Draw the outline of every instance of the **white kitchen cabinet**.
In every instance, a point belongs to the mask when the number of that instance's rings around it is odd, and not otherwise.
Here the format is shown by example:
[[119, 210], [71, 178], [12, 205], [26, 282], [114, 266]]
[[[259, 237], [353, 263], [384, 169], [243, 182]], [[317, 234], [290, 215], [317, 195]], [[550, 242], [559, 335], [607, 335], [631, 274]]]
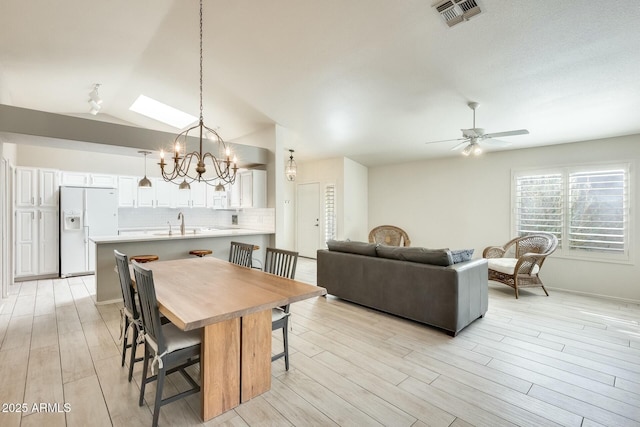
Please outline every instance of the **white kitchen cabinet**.
[[38, 275], [58, 274], [59, 268], [59, 259], [58, 255], [59, 249], [59, 225], [58, 216], [59, 214], [57, 209], [40, 209], [38, 213]]
[[175, 206], [175, 192], [178, 190], [174, 183], [168, 182], [161, 178], [157, 178], [152, 180], [152, 184], [155, 191], [155, 207], [163, 207], [167, 208]]
[[15, 222], [15, 277], [37, 276], [44, 275], [57, 275], [59, 266], [58, 249], [58, 209], [16, 209]]
[[183, 208], [190, 207], [191, 197], [191, 189], [181, 189], [177, 188], [175, 192], [175, 208]]
[[241, 208], [241, 174], [238, 174], [235, 183], [229, 186], [229, 195], [228, 204], [229, 208]]
[[37, 209], [21, 209], [16, 211], [15, 216], [15, 277], [38, 275], [38, 241], [37, 237], [38, 231], [38, 223], [36, 219]]
[[236, 178], [236, 182], [231, 186], [229, 206], [232, 208], [266, 208], [266, 171], [258, 170], [247, 170], [239, 173]]
[[175, 185], [160, 178], [151, 178], [152, 187], [137, 187], [137, 193], [138, 207], [163, 207], [167, 208], [175, 206], [175, 198], [174, 193], [175, 189]]
[[202, 208], [207, 207], [207, 193], [213, 191], [213, 187], [210, 186], [204, 182], [196, 182], [191, 183], [191, 193], [190, 191], [191, 207], [195, 208], [202, 207]]
[[59, 186], [58, 179], [59, 173], [57, 170], [43, 169], [38, 169], [38, 206], [44, 208], [57, 208], [59, 203], [58, 196]]
[[118, 176], [114, 175], [102, 174], [90, 174], [90, 186], [95, 187], [118, 188]]
[[212, 193], [213, 193], [209, 199], [211, 201], [211, 205], [207, 207], [211, 207], [214, 209], [228, 209], [230, 205], [229, 204], [229, 191], [223, 191], [217, 192], [212, 189]]
[[63, 171], [61, 174], [61, 185], [66, 186], [90, 186], [90, 173], [78, 172]]
[[175, 207], [180, 208], [207, 207], [207, 189], [208, 185], [204, 182], [199, 182], [195, 181], [190, 183], [190, 189], [184, 190], [176, 189], [175, 194]]
[[19, 167], [15, 169], [15, 208], [28, 208], [36, 206], [37, 193], [38, 193], [37, 169], [31, 168], [23, 168]]
[[15, 172], [16, 176], [15, 183], [15, 208], [45, 207], [57, 208], [58, 204], [58, 178], [59, 172], [56, 170], [18, 167]]
[[119, 201], [118, 206], [131, 208], [137, 206], [137, 190], [138, 178], [130, 176], [119, 176], [117, 188], [118, 188], [118, 199]]

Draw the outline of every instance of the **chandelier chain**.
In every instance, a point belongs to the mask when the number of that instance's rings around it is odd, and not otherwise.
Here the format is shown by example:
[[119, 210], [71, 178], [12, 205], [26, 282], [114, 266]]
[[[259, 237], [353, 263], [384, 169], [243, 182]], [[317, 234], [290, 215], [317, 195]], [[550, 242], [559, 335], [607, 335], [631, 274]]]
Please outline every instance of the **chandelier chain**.
[[[238, 165], [236, 157], [232, 155], [231, 150], [217, 132], [204, 124], [203, 113], [203, 0], [200, 0], [199, 21], [199, 99], [200, 115], [198, 124], [194, 125], [177, 135], [174, 142], [173, 153], [169, 162], [165, 162], [164, 155], [164, 150], [161, 150], [160, 161], [161, 174], [164, 180], [175, 183], [181, 179], [180, 189], [188, 189], [191, 182], [197, 181], [212, 185], [223, 183], [228, 184], [233, 184], [237, 175]], [[190, 131], [196, 131], [199, 142], [199, 151], [188, 152], [187, 148]], [[218, 156], [209, 152], [205, 152], [203, 142], [208, 138], [218, 145]], [[210, 162], [213, 172], [212, 176], [205, 176], [207, 169], [207, 161]]]
[[200, 81], [199, 80], [200, 87], [199, 85], [200, 99], [200, 121], [204, 120], [203, 119], [203, 0], [200, 0], [200, 17], [199, 15], [200, 22], [200, 46], [199, 57], [200, 65], [199, 75]]

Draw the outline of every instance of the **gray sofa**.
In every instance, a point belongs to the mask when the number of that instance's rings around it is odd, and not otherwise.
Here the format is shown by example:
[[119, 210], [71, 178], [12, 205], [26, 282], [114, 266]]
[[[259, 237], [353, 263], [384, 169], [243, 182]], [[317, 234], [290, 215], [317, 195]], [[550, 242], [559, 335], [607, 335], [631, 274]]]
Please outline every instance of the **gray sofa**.
[[455, 263], [455, 253], [445, 249], [429, 250], [422, 248], [397, 248], [359, 242], [328, 242], [330, 250], [317, 250], [317, 284], [326, 288], [328, 294], [365, 306], [443, 329], [453, 336], [472, 322], [486, 313], [488, 305], [488, 275], [487, 262], [484, 258]]

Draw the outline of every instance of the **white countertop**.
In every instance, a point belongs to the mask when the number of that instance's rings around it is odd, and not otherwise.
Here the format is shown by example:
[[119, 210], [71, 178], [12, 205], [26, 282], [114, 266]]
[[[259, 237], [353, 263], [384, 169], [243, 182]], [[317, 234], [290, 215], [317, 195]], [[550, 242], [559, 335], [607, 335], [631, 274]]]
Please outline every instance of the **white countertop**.
[[224, 237], [242, 235], [258, 235], [273, 234], [273, 232], [247, 229], [208, 229], [204, 230], [192, 230], [188, 231], [182, 236], [179, 230], [173, 232], [170, 236], [167, 231], [159, 231], [156, 233], [151, 233], [136, 235], [106, 236], [94, 236], [89, 239], [97, 244], [106, 243], [120, 243], [131, 242], [152, 241], [171, 240], [194, 239], [218, 237]]

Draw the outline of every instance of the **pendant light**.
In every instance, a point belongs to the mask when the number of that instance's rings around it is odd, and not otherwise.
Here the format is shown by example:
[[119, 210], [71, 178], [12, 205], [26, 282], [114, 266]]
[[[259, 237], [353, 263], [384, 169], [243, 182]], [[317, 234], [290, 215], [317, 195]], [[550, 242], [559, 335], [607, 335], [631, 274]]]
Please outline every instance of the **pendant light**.
[[297, 173], [297, 167], [296, 163], [293, 158], [293, 156], [294, 150], [290, 149], [289, 148], [290, 155], [289, 160], [285, 166], [285, 174], [288, 181], [295, 181]]
[[145, 188], [149, 188], [153, 187], [151, 181], [147, 178], [146, 173], [146, 161], [147, 155], [152, 153], [150, 151], [146, 151], [142, 150], [137, 153], [143, 154], [145, 158], [144, 165], [144, 177], [139, 181], [138, 186], [138, 187]]

